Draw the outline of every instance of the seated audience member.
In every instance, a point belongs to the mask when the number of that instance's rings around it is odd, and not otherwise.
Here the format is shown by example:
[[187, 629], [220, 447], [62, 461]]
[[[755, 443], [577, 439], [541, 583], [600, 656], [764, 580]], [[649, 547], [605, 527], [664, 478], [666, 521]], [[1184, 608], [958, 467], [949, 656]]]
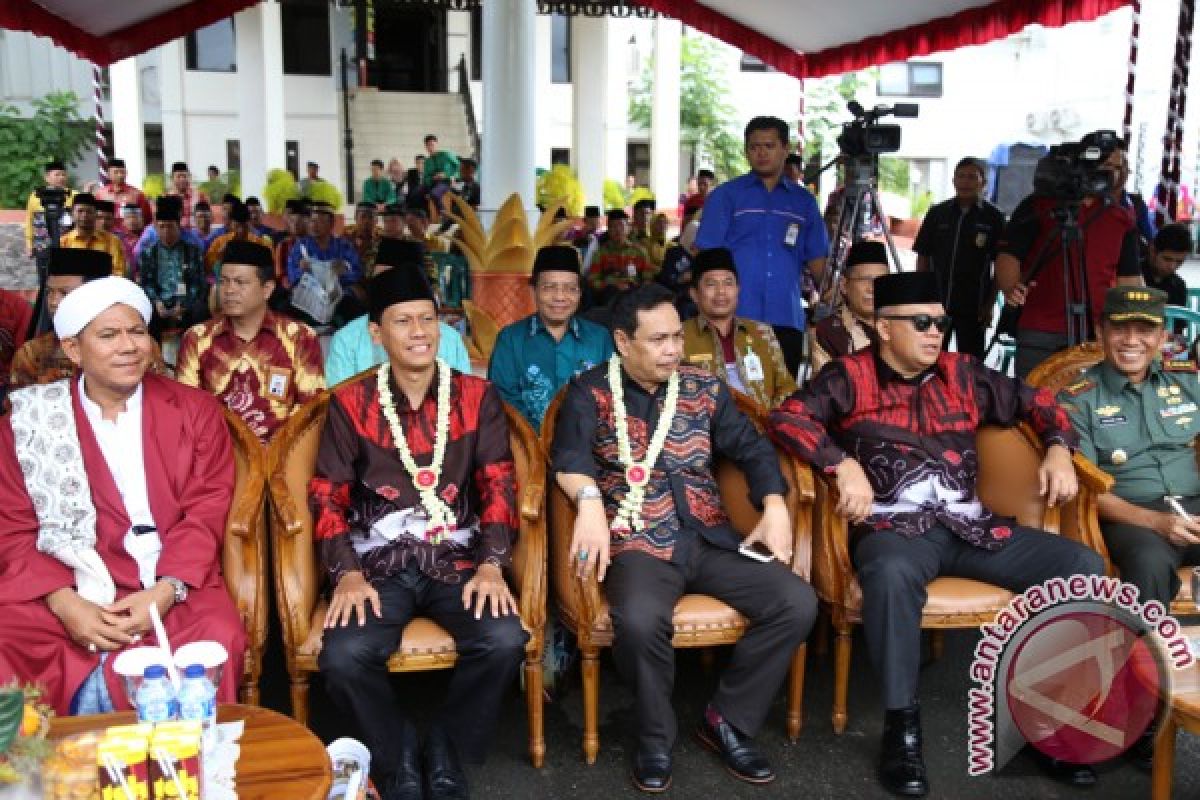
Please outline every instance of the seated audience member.
[[[1138, 587], [1142, 605], [1154, 600], [1167, 610], [1180, 589], [1179, 566], [1200, 564], [1200, 493], [1200, 478], [1193, 441], [1200, 430], [1200, 384], [1195, 361], [1160, 361], [1159, 356], [1166, 337], [1164, 311], [1165, 293], [1155, 288], [1116, 287], [1108, 290], [1098, 335], [1104, 351], [1104, 361], [1082, 373], [1081, 380], [1061, 392], [1059, 398], [1080, 437], [1080, 452], [1117, 480], [1111, 491], [1097, 498], [1100, 526], [1108, 552], [1122, 580]], [[1153, 753], [1153, 730], [1130, 752], [1143, 768], [1149, 769]], [[1156, 239], [1176, 226], [1160, 229]]]
[[224, 217], [226, 225], [214, 226], [212, 209], [210, 203], [206, 201], [198, 201], [193, 208], [193, 220], [194, 224], [191, 230], [201, 243], [202, 254], [207, 254], [209, 248], [216, 239], [225, 234], [230, 223], [228, 214]]
[[183, 238], [180, 225], [180, 199], [175, 196], [162, 196], [157, 201], [155, 228], [159, 231], [156, 239], [142, 250], [138, 267], [139, 282], [152, 304], [154, 315], [151, 325], [151, 332], [158, 341], [168, 331], [183, 330], [209, 317], [208, 296], [209, 288], [202, 253], [196, 245]]
[[[487, 381], [457, 372], [436, 359], [439, 325], [432, 291], [418, 270], [394, 268], [369, 281], [371, 334], [386, 349], [389, 359], [365, 379], [333, 389], [310, 489], [318, 561], [332, 588], [319, 663], [327, 690], [339, 707], [355, 719], [372, 754], [372, 773], [385, 798], [466, 798], [468, 785], [458, 760], [481, 761], [492, 738], [501, 703], [515, 683], [527, 639], [503, 571], [510, 568], [516, 525], [515, 474], [506, 419], [498, 394]], [[454, 637], [457, 659], [444, 702], [420, 747], [417, 729], [405, 714], [388, 672], [388, 660], [399, 645], [405, 627], [415, 615], [428, 616]]]
[[578, 250], [566, 244], [541, 248], [536, 255], [531, 281], [534, 295], [535, 313], [509, 325], [500, 332], [490, 359], [488, 378], [496, 387], [505, 401], [521, 412], [535, 430], [540, 428], [545, 411], [559, 389], [575, 375], [606, 361], [612, 354], [611, 336], [607, 330], [577, 316], [582, 288]]
[[812, 351], [812, 375], [816, 375], [824, 365], [832, 359], [851, 354], [867, 347], [875, 340], [874, 325], [874, 281], [889, 272], [886, 248], [883, 242], [862, 240], [851, 245], [839, 282], [839, 294], [843, 302], [840, 310], [815, 324]]
[[288, 278], [288, 265], [291, 250], [295, 243], [307, 235], [311, 210], [307, 201], [300, 199], [288, 199], [286, 203], [284, 216], [287, 232], [274, 247], [276, 281], [278, 286], [286, 290], [291, 288], [291, 284]]
[[274, 290], [274, 264], [270, 248], [253, 242], [236, 240], [226, 246], [218, 289], [223, 315], [188, 329], [181, 339], [175, 375], [180, 382], [215, 395], [265, 443], [290, 415], [325, 388], [320, 343], [315, 333], [306, 324], [269, 311], [267, 303]]
[[[1070, 455], [1078, 440], [1066, 415], [1047, 390], [1038, 390], [986, 367], [972, 356], [942, 351], [943, 335], [950, 325], [933, 272], [889, 274], [874, 280], [877, 342], [851, 356], [835, 359], [769, 417], [774, 439], [835, 481], [840, 499], [837, 511], [851, 522], [850, 552], [862, 592], [862, 631], [878, 678], [885, 710], [878, 780], [891, 793], [914, 797], [928, 794], [918, 699], [922, 615], [928, 583], [938, 576], [967, 577], [1018, 592], [1055, 577], [1103, 573], [1100, 556], [1075, 542], [998, 517], [982, 505], [976, 493], [978, 462], [975, 433], [983, 425], [1030, 424], [1047, 449], [1039, 471], [1048, 508], [1073, 498], [1078, 486]], [[1043, 765], [1053, 777], [1080, 786], [1096, 782], [1092, 768], [1044, 760]]]
[[124, 247], [116, 236], [101, 229], [98, 225], [96, 201], [92, 195], [87, 193], [79, 193], [74, 196], [72, 207], [73, 229], [60, 237], [60, 246], [65, 249], [85, 249], [105, 252], [111, 257], [114, 275], [121, 276], [125, 274], [127, 266], [125, 262]]
[[[709, 373], [681, 364], [684, 332], [669, 291], [652, 283], [617, 297], [612, 312], [617, 357], [572, 379], [558, 418], [553, 443], [553, 472], [560, 488], [576, 502], [577, 514], [570, 551], [581, 578], [593, 571], [605, 583], [613, 630], [613, 658], [623, 678], [634, 687], [637, 743], [632, 759], [632, 783], [643, 792], [662, 792], [669, 788], [677, 727], [671, 696], [675, 670], [672, 625], [673, 608], [685, 592], [711, 595], [733, 606], [749, 620], [745, 635], [739, 640], [695, 731], [701, 745], [715, 752], [732, 775], [753, 784], [769, 783], [776, 775], [753, 741], [787, 672], [793, 651], [806, 639], [816, 614], [815, 593], [791, 569], [793, 532], [783, 495], [787, 489], [772, 445], [737, 408], [726, 386]], [[744, 471], [754, 505], [764, 510], [760, 522], [744, 541], [734, 532], [722, 507], [712, 461], [719, 455], [732, 459]], [[737, 553], [743, 541], [763, 544], [775, 557], [765, 564]]]
[[770, 326], [735, 316], [739, 292], [737, 269], [731, 251], [722, 247], [698, 252], [692, 263], [692, 286], [690, 294], [698, 309], [698, 315], [684, 323], [685, 360], [691, 365], [712, 373], [731, 387], [751, 397], [765, 410], [775, 407], [796, 389], [795, 378], [787, 370], [781, 349]]
[[343, 235], [352, 242], [359, 256], [360, 264], [365, 278], [371, 277], [374, 273], [375, 258], [381, 236], [376, 223], [376, 212], [375, 205], [371, 203], [359, 202], [356, 207], [354, 223], [344, 228]]
[[263, 208], [260, 199], [254, 196], [246, 198], [245, 205], [249, 215], [249, 224], [251, 232], [270, 240], [271, 246], [275, 244], [277, 235], [281, 232], [266, 224]]
[[363, 202], [371, 205], [373, 209], [381, 212], [385, 206], [397, 201], [395, 185], [392, 180], [384, 174], [384, 162], [379, 159], [373, 159], [370, 165], [370, 176], [364, 180], [362, 188], [362, 198]]
[[147, 327], [153, 310], [144, 292], [129, 280], [109, 276], [85, 283], [61, 300], [54, 317], [55, 330], [80, 376], [11, 393], [12, 412], [0, 421], [0, 481], [5, 497], [0, 513], [0, 682], [37, 683], [58, 714], [88, 714], [128, 708], [128, 697], [113, 670], [114, 656], [130, 645], [155, 643], [149, 607], [155, 604], [173, 647], [199, 640], [219, 641], [229, 653], [217, 694], [218, 702], [233, 703], [242, 674], [246, 634], [221, 575], [222, 542], [234, 484], [235, 465], [229, 435], [219, 405], [208, 395], [147, 372], [153, 349]]
[[[327, 264], [337, 278], [337, 282], [344, 291], [329, 322], [337, 329], [347, 321], [363, 313], [363, 306], [359, 298], [352, 290], [362, 277], [362, 271], [357, 250], [351, 240], [333, 233], [334, 211], [333, 206], [323, 201], [312, 204], [308, 235], [299, 237], [289, 250], [287, 270], [288, 285], [294, 290], [304, 273], [312, 271], [314, 264], [319, 263]], [[293, 307], [293, 311], [303, 319], [308, 319], [307, 314]]]
[[[88, 250], [65, 250], [60, 248], [49, 251], [48, 273], [42, 291], [47, 314], [52, 319], [64, 297], [87, 282], [111, 275], [111, 257], [106, 253]], [[9, 386], [14, 389], [36, 384], [45, 384], [75, 375], [76, 366], [63, 350], [61, 340], [52, 329], [24, 343], [13, 358]], [[149, 371], [162, 374], [164, 369], [158, 344], [154, 343], [151, 348]]]
[[1178, 273], [1193, 250], [1193, 240], [1187, 225], [1174, 223], [1165, 226], [1155, 234], [1152, 245], [1147, 250], [1142, 266], [1142, 273], [1146, 286], [1163, 291], [1167, 295], [1166, 303], [1173, 306], [1188, 307], [1188, 288], [1186, 283]]
[[226, 249], [230, 243], [236, 241], [257, 243], [269, 249], [273, 246], [269, 236], [258, 234], [251, 226], [251, 219], [249, 209], [245, 204], [235, 200], [227, 218], [226, 232], [212, 240], [205, 253], [205, 266], [214, 283], [219, 276]]
[[607, 306], [619, 291], [631, 288], [653, 280], [658, 270], [652, 265], [643, 249], [628, 239], [629, 216], [622, 208], [608, 211], [608, 226], [604, 240], [596, 249], [586, 278], [592, 292], [593, 306]]
[[116, 213], [116, 209], [115, 204], [111, 201], [97, 199], [95, 202], [97, 229], [106, 233], [115, 235]]
[[[372, 338], [369, 325], [369, 315], [364, 315], [351, 321], [333, 335], [325, 363], [325, 379], [330, 388], [364, 370], [380, 365], [387, 360], [387, 354], [383, 347]], [[423, 272], [424, 251], [419, 243], [396, 239], [383, 239], [380, 244], [376, 259], [375, 272], [376, 277], [393, 268]], [[453, 369], [467, 374], [471, 374], [471, 364], [462, 336], [453, 328], [443, 322], [439, 322], [438, 356]]]
[[398, 203], [393, 203], [387, 205], [380, 214], [382, 222], [381, 238], [403, 239], [406, 235], [405, 210], [403, 206]]

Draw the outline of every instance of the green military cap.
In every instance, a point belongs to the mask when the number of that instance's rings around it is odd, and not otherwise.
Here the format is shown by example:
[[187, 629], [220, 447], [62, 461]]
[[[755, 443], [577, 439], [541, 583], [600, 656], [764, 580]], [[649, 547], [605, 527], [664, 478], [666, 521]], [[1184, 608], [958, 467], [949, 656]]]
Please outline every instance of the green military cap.
[[1167, 299], [1167, 293], [1156, 288], [1129, 286], [1116, 286], [1106, 291], [1103, 315], [1106, 320], [1117, 322], [1140, 320], [1162, 324], [1165, 318], [1164, 309]]

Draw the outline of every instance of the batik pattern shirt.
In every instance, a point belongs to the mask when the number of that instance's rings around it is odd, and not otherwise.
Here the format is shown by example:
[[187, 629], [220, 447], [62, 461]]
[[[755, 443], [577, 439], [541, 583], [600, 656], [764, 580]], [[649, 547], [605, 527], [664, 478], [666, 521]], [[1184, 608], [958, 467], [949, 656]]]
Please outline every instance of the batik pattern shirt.
[[208, 286], [202, 256], [198, 246], [181, 239], [169, 248], [161, 241], [157, 241], [142, 250], [138, 263], [138, 273], [139, 283], [153, 304], [161, 302], [168, 309], [180, 304], [185, 308], [193, 308], [207, 296]]
[[976, 431], [984, 425], [1011, 426], [1022, 420], [1030, 424], [1046, 446], [1058, 444], [1074, 450], [1079, 442], [1067, 416], [1048, 389], [1033, 389], [1022, 381], [987, 368], [972, 356], [943, 352], [935, 365], [909, 380], [898, 374], [871, 348], [834, 361], [770, 415], [770, 428], [776, 441], [816, 468], [831, 474], [846, 456], [854, 458], [865, 472], [875, 495], [871, 513], [855, 532], [893, 530], [908, 538], [921, 535], [939, 524], [974, 546], [997, 551], [1011, 534], [1013, 521], [993, 514], [982, 506], [976, 493], [978, 466]]
[[[65, 354], [58, 338], [52, 330], [24, 343], [14, 356], [10, 378], [10, 388], [15, 389], [37, 384], [45, 384], [72, 377], [75, 373], [75, 366]], [[151, 364], [147, 371], [166, 376], [166, 370], [158, 343], [152, 342]]]
[[176, 367], [176, 380], [216, 395], [229, 409], [240, 417], [262, 442], [266, 442], [290, 415], [325, 388], [319, 341], [315, 333], [305, 324], [267, 311], [258, 333], [249, 341], [241, 339], [224, 316], [193, 326], [182, 337]]
[[[517, 524], [515, 470], [502, 403], [488, 381], [452, 371], [448, 439], [437, 492], [454, 514], [456, 532], [436, 543], [405, 532], [388, 541], [381, 532], [395, 529], [395, 521], [420, 509], [420, 497], [395, 448], [395, 441], [381, 408], [375, 373], [333, 390], [309, 492], [314, 521], [314, 535], [320, 561], [334, 587], [347, 571], [362, 571], [368, 581], [382, 580], [405, 569], [414, 559], [423, 574], [447, 584], [465, 583], [480, 564], [510, 567]], [[399, 421], [417, 466], [430, 465], [436, 436], [437, 375], [419, 406], [414, 409], [392, 379], [390, 387]]]
[[[611, 552], [614, 557], [626, 551], [643, 552], [658, 558], [683, 564], [698, 535], [717, 546], [735, 550], [740, 541], [724, 511], [713, 469], [716, 454], [732, 459], [745, 473], [752, 503], [760, 509], [764, 496], [787, 492], [775, 452], [769, 442], [737, 408], [727, 386], [713, 375], [693, 367], [681, 366], [676, 414], [657, 462], [652, 465], [641, 512], [645, 525], [643, 530], [611, 535]], [[619, 457], [612, 392], [608, 380], [608, 364], [602, 364], [572, 379], [557, 420], [552, 460], [554, 473], [581, 474], [593, 478], [601, 492], [610, 523], [629, 489]], [[667, 383], [658, 386], [653, 396], [621, 370], [632, 458], [641, 462], [662, 412]]]

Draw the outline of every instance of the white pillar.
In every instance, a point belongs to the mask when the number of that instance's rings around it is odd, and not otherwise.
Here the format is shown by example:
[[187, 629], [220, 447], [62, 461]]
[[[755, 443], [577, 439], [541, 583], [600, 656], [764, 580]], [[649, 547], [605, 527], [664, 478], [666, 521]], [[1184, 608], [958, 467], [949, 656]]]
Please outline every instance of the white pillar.
[[610, 23], [607, 17], [592, 18], [580, 15], [572, 18], [572, 76], [573, 80], [572, 159], [583, 188], [587, 205], [600, 206], [603, 213], [603, 181], [609, 176], [606, 166], [605, 132], [608, 82], [604, 77], [608, 68], [608, 34]]
[[[551, 51], [552, 43], [552, 20], [550, 14], [540, 14], [536, 16], [534, 36], [537, 43], [534, 54], [535, 96], [543, 98], [549, 97], [553, 87]], [[535, 140], [534, 145], [534, 156], [535, 172], [537, 167], [551, 168], [551, 116], [548, 104], [539, 102], [537, 109], [538, 114], [533, 127]]]
[[113, 152], [116, 157], [124, 159], [128, 171], [127, 182], [135, 186], [142, 186], [146, 172], [146, 163], [140, 68], [137, 62], [137, 57], [133, 56], [112, 64], [109, 69], [110, 78], [113, 133]]
[[535, 205], [535, 143], [534, 124], [536, 119], [535, 56], [536, 0], [488, 0], [483, 6], [482, 32], [484, 108], [486, 116], [483, 132], [481, 167], [482, 209], [485, 213], [495, 211], [511, 193], [518, 192], [528, 210]]
[[628, 117], [629, 95], [628, 89], [630, 54], [629, 38], [632, 32], [630, 24], [624, 20], [609, 20], [606, 40], [607, 58], [606, 71], [597, 80], [605, 84], [603, 109], [604, 121], [603, 125], [605, 178], [614, 180], [623, 186], [627, 177], [628, 145]]
[[280, 2], [267, 2], [257, 6], [261, 11], [261, 29], [263, 68], [262, 76], [264, 125], [261, 133], [265, 147], [265, 162], [267, 170], [275, 168], [286, 169], [286, 112], [284, 98], [284, 76], [282, 58], [282, 35]]
[[654, 23], [655, 46], [654, 51], [654, 78], [652, 103], [651, 156], [652, 177], [651, 184], [659, 209], [674, 208], [680, 188], [679, 175], [680, 121], [680, 60], [682, 25], [679, 21], [660, 16]]
[[180, 37], [161, 46], [159, 76], [163, 153], [168, 187], [170, 183], [169, 170], [173, 162], [187, 160], [187, 141], [184, 116], [184, 94], [183, 83], [185, 63], [184, 58], [184, 40]]
[[236, 38], [237, 86], [237, 133], [240, 144], [240, 162], [242, 196], [258, 195], [265, 184], [266, 161], [264, 109], [267, 101], [263, 83], [264, 55], [261, 4], [235, 14], [234, 21]]

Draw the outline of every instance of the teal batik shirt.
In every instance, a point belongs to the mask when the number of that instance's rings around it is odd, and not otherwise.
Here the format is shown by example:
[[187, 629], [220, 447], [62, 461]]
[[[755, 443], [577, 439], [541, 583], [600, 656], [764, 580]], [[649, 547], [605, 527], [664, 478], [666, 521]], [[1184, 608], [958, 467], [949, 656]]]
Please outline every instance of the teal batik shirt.
[[539, 429], [546, 410], [558, 390], [574, 376], [608, 359], [613, 353], [612, 338], [605, 328], [577, 317], [572, 318], [561, 340], [556, 342], [536, 313], [503, 328], [499, 335], [490, 360], [488, 378], [496, 387], [505, 401], [521, 412], [535, 429]]

